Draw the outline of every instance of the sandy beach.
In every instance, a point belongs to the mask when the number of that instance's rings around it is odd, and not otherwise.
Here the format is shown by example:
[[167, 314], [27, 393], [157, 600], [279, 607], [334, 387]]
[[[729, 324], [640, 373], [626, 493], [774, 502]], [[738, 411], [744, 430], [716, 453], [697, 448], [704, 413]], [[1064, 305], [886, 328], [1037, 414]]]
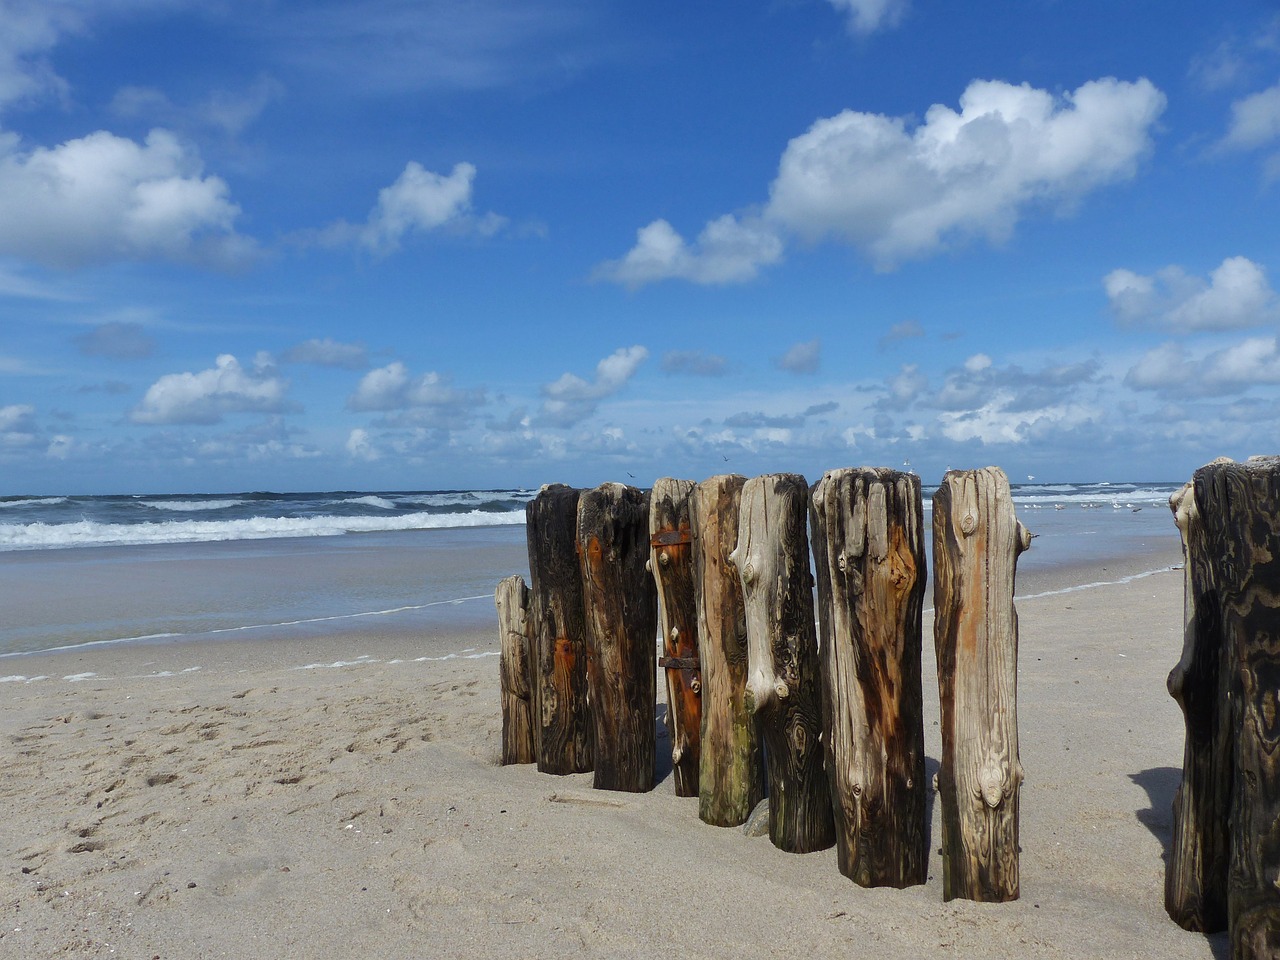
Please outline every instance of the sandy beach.
[[[1163, 682], [1181, 647], [1182, 572], [1159, 568], [1177, 563], [1176, 542], [1144, 557], [1019, 577], [1021, 642], [1019, 704], [1022, 764], [1022, 899], [1002, 906], [942, 901], [936, 804], [929, 883], [909, 890], [862, 890], [837, 872], [834, 851], [791, 856], [735, 828], [713, 828], [698, 821], [696, 800], [675, 798], [667, 762], [655, 791], [642, 795], [594, 792], [589, 774], [556, 778], [526, 766], [501, 768], [496, 628], [450, 626], [428, 637], [401, 632], [110, 646], [0, 660], [5, 778], [0, 783], [0, 957], [652, 957], [1117, 957], [1207, 958], [1225, 955], [1222, 939], [1184, 932], [1166, 917], [1162, 904], [1163, 863], [1182, 758], [1182, 719]], [[926, 746], [932, 774], [940, 751], [930, 617], [925, 615]]]

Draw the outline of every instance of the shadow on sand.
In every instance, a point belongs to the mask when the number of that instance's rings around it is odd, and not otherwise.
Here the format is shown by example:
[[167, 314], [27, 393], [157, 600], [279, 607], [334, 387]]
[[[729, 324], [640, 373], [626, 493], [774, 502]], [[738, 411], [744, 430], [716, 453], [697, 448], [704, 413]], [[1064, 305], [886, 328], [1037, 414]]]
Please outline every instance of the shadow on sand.
[[[1136, 818], [1160, 841], [1162, 848], [1162, 858], [1167, 868], [1172, 846], [1173, 799], [1182, 779], [1182, 769], [1173, 767], [1155, 767], [1130, 775], [1131, 781], [1144, 789], [1148, 797], [1148, 808], [1135, 811]], [[1204, 935], [1216, 960], [1228, 960], [1231, 954], [1228, 938], [1226, 932]]]

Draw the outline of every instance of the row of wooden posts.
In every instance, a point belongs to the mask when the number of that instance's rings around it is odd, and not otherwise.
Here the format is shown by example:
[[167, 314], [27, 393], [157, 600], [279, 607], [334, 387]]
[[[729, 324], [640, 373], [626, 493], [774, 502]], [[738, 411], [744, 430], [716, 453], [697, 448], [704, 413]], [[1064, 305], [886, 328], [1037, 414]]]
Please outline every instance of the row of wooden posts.
[[1168, 689], [1184, 712], [1186, 731], [1183, 778], [1174, 802], [1173, 840], [1166, 867], [1165, 901], [1168, 914], [1185, 929], [1209, 932], [1228, 930], [1232, 958], [1274, 958], [1280, 956], [1280, 456], [1237, 462], [1221, 459], [1205, 466], [1169, 501], [1184, 543], [1184, 644], [1181, 658], [1169, 676]]
[[[655, 785], [656, 668], [666, 673], [674, 785], [678, 796], [698, 796], [700, 819], [718, 826], [742, 824], [768, 791], [770, 840], [783, 851], [806, 852], [837, 845], [839, 869], [860, 885], [903, 887], [926, 882], [928, 865], [921, 653], [926, 568], [921, 485], [916, 475], [877, 467], [829, 471], [811, 490], [801, 475], [719, 476], [700, 482], [661, 478], [648, 493], [617, 483], [582, 491], [562, 485], [545, 486], [526, 509], [531, 589], [517, 576], [503, 580], [495, 594], [502, 636], [503, 763], [536, 762], [539, 770], [557, 775], [592, 771], [599, 789], [646, 791]], [[1016, 708], [1017, 619], [1013, 601], [1016, 560], [1031, 538], [1016, 518], [1007, 479], [998, 468], [948, 472], [933, 498], [934, 621], [943, 747], [937, 786], [942, 809], [943, 897], [993, 901], [1013, 900], [1019, 893], [1019, 765]]]

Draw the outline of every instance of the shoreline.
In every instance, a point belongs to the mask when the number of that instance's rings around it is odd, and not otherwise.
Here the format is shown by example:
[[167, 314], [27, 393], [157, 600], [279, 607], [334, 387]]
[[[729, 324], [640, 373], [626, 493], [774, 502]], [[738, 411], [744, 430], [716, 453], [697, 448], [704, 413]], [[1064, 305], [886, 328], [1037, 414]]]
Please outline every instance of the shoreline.
[[[938, 811], [931, 798], [930, 880], [907, 890], [864, 890], [838, 874], [833, 850], [803, 855], [781, 854], [765, 839], [700, 823], [696, 801], [674, 797], [668, 743], [659, 721], [659, 784], [647, 795], [594, 791], [590, 774], [560, 777], [498, 764], [501, 732], [496, 626], [419, 635], [374, 631], [331, 636], [128, 646], [32, 656], [24, 662], [76, 680], [4, 684], [0, 718], [12, 764], [0, 788], [7, 815], [0, 829], [0, 954], [18, 956], [307, 956], [325, 960], [362, 953], [386, 957], [650, 956], [661, 950], [692, 957], [806, 957], [870, 951], [883, 958], [988, 957], [1211, 959], [1224, 941], [1180, 930], [1162, 910], [1163, 859], [1170, 839], [1172, 795], [1181, 776], [1183, 724], [1163, 679], [1182, 651], [1182, 576], [1168, 570], [1061, 594], [1058, 575], [1028, 577], [1020, 616], [1019, 726], [1025, 781], [1021, 791], [1022, 896], [1001, 905], [941, 901]], [[934, 770], [940, 750], [931, 616], [925, 615], [923, 653], [927, 763]], [[1094, 582], [1143, 572], [1142, 557], [1085, 568], [1070, 579]]]

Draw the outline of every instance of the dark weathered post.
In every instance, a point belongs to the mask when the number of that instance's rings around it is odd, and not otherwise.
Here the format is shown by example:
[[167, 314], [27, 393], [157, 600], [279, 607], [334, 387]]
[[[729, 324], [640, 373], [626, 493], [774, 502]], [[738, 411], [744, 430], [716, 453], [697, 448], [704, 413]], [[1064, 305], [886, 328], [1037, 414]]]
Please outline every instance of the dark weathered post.
[[817, 585], [824, 714], [824, 740], [840, 871], [862, 886], [904, 887], [926, 882], [928, 865], [922, 681], [922, 605], [926, 577], [921, 490], [918, 476], [887, 469], [864, 468], [829, 471], [811, 490], [811, 526]]
[[749, 666], [746, 703], [761, 721], [769, 778], [770, 838], [781, 850], [802, 853], [830, 847], [834, 842], [834, 827], [820, 741], [822, 707], [806, 520], [809, 489], [802, 475], [774, 474], [748, 480], [742, 494], [737, 547], [730, 556], [742, 581], [746, 613]]
[[500, 662], [500, 686], [502, 706], [502, 761], [504, 765], [536, 762], [534, 715], [531, 646], [532, 620], [529, 615], [529, 591], [522, 577], [515, 575], [500, 581], [495, 593], [501, 647]]
[[535, 634], [534, 655], [534, 701], [537, 707], [535, 734], [538, 770], [560, 775], [591, 771], [594, 733], [588, 698], [586, 667], [587, 658], [581, 575], [576, 554], [576, 528], [579, 491], [561, 484], [545, 486], [526, 508], [527, 533]]
[[694, 797], [699, 795], [702, 679], [700, 675], [698, 621], [692, 543], [691, 494], [695, 484], [691, 481], [660, 477], [651, 489], [649, 510], [650, 564], [657, 589], [659, 631], [662, 638], [664, 655], [658, 662], [665, 672], [667, 691], [667, 725], [672, 746], [672, 764], [676, 796]]
[[1231, 855], [1228, 890], [1228, 925], [1234, 958], [1273, 958], [1280, 955], [1280, 890], [1275, 883], [1280, 869], [1280, 457], [1266, 457], [1239, 463], [1214, 463], [1197, 470], [1193, 483], [1211, 563], [1229, 669], [1230, 724], [1236, 738], [1230, 821]]
[[1230, 861], [1229, 822], [1234, 749], [1227, 692], [1231, 675], [1222, 638], [1212, 563], [1192, 482], [1186, 484], [1169, 499], [1181, 537], [1184, 560], [1184, 640], [1181, 658], [1168, 677], [1168, 689], [1184, 713], [1185, 735], [1183, 778], [1173, 803], [1173, 838], [1166, 866], [1165, 906], [1172, 919], [1187, 930], [1214, 932], [1226, 929], [1228, 873]]
[[748, 661], [745, 613], [741, 582], [729, 558], [737, 543], [741, 494], [746, 478], [736, 475], [720, 475], [699, 483], [693, 491], [694, 556], [703, 708], [699, 786], [699, 818], [715, 826], [734, 826], [744, 823], [764, 795], [763, 762], [757, 724], [745, 701]]
[[649, 555], [648, 497], [639, 490], [611, 482], [583, 492], [578, 509], [577, 531], [587, 628], [588, 676], [595, 726], [594, 787], [642, 793], [654, 786], [656, 750], [655, 735], [657, 602], [655, 585], [647, 567]]
[[1007, 477], [996, 467], [947, 473], [933, 498], [935, 640], [941, 705], [942, 753], [939, 781], [942, 827], [943, 891], [945, 900], [1009, 901], [1019, 896], [1019, 824], [1018, 791], [1024, 775], [1019, 761], [1016, 695], [1018, 628], [1013, 599], [1017, 556], [1029, 546], [1031, 536], [1016, 518]]

